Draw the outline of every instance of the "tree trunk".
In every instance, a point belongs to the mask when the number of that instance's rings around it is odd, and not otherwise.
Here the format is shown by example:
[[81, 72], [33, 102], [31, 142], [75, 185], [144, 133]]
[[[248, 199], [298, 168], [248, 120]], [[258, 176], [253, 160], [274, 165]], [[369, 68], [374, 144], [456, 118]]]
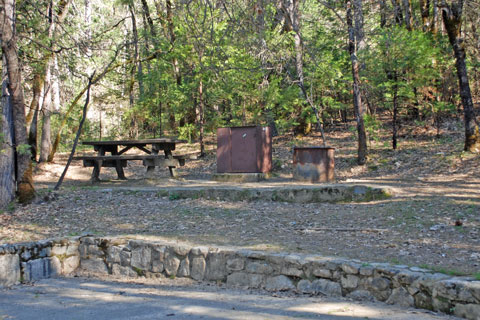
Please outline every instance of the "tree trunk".
[[469, 82], [466, 61], [466, 53], [464, 45], [464, 40], [461, 34], [463, 5], [464, 1], [462, 0], [458, 0], [458, 1], [449, 5], [445, 3], [443, 5], [442, 12], [445, 28], [447, 32], [449, 40], [453, 48], [456, 61], [456, 66], [459, 83], [460, 94], [464, 111], [465, 135], [465, 140], [464, 151], [480, 152], [480, 135], [478, 126], [476, 122], [472, 97]]
[[[137, 66], [137, 73], [140, 95], [140, 96], [144, 96], [143, 75], [142, 64], [139, 58], [139, 46], [138, 48], [139, 39], [136, 18], [135, 9], [133, 5], [129, 4], [128, 7], [131, 15], [132, 25], [132, 30], [134, 49], [134, 53], [135, 63]], [[134, 79], [131, 84], [131, 88], [130, 89], [132, 93], [133, 89]], [[132, 72], [132, 77], [136, 76], [135, 75], [135, 68]], [[131, 101], [133, 98], [131, 95]], [[133, 95], [133, 93], [130, 94]], [[133, 105], [133, 100], [132, 103]]]
[[51, 116], [52, 100], [51, 77], [50, 64], [47, 67], [44, 84], [44, 99], [42, 107], [42, 130], [41, 141], [39, 163], [48, 161], [48, 156], [51, 150]]
[[403, 0], [404, 11], [404, 15], [405, 23], [407, 30], [412, 31], [413, 29], [413, 20], [412, 9], [411, 0]]
[[[349, 51], [352, 65], [353, 87], [353, 102], [357, 125], [358, 141], [358, 152], [357, 163], [361, 165], [365, 164], [367, 159], [367, 142], [364, 121], [365, 109], [362, 102], [360, 88], [359, 63], [357, 55], [357, 49], [361, 50], [364, 46], [363, 42], [363, 22], [362, 5], [361, 0], [354, 0], [353, 3], [354, 14], [352, 15], [352, 0], [347, 0], [346, 5], [347, 21], [349, 36]], [[355, 20], [355, 28], [353, 25], [353, 20]]]
[[[392, 130], [392, 149], [395, 150], [397, 149], [397, 127], [398, 107], [398, 86], [396, 83], [393, 86], [393, 109]], [[394, 79], [395, 83], [397, 80], [397, 77], [395, 73]]]
[[0, 21], [2, 21], [1, 33], [1, 41], [2, 51], [5, 57], [9, 82], [8, 86], [12, 107], [13, 123], [14, 127], [13, 134], [13, 145], [15, 146], [16, 160], [15, 174], [17, 185], [17, 195], [21, 203], [25, 203], [31, 201], [35, 195], [33, 184], [31, 163], [27, 145], [26, 119], [25, 112], [25, 105], [22, 87], [22, 82], [17, 49], [16, 31], [14, 27], [15, 15], [15, 0], [3, 0], [0, 4], [4, 6], [0, 10]]
[[31, 116], [29, 120], [27, 116], [27, 126], [29, 122], [30, 124], [29, 128], [28, 143], [30, 146], [31, 155], [31, 159], [36, 162], [37, 152], [37, 137], [38, 129], [37, 131], [38, 121], [38, 116], [40, 108], [41, 103], [40, 98], [43, 98], [41, 93], [43, 85], [43, 77], [38, 73], [34, 75], [33, 84], [33, 94], [32, 101], [30, 105], [29, 117], [31, 113]]
[[431, 22], [431, 29], [432, 34], [436, 35], [438, 31], [438, 15], [439, 17], [438, 10], [438, 0], [433, 0], [433, 12]]
[[429, 22], [430, 12], [430, 0], [420, 0], [420, 9], [421, 11], [423, 31], [425, 32], [429, 30], [430, 20]]
[[198, 119], [197, 119], [199, 126], [200, 131], [199, 133], [200, 155], [202, 158], [205, 154], [204, 135], [204, 108], [205, 110], [204, 102], [203, 81], [204, 80], [200, 79], [198, 90], [199, 97], [198, 100]]
[[399, 25], [400, 25], [404, 22], [400, 0], [391, 0], [393, 6], [395, 23]]
[[5, 59], [1, 59], [3, 63], [2, 68], [2, 92], [1, 105], [0, 128], [0, 134], [3, 138], [0, 141], [0, 209], [4, 208], [15, 198], [15, 155], [13, 147], [12, 149], [13, 143], [14, 128], [13, 125], [13, 112], [10, 98], [7, 91], [8, 81], [6, 63]]
[[387, 7], [386, 0], [379, 0], [380, 8], [380, 27], [383, 28], [386, 26], [387, 18]]

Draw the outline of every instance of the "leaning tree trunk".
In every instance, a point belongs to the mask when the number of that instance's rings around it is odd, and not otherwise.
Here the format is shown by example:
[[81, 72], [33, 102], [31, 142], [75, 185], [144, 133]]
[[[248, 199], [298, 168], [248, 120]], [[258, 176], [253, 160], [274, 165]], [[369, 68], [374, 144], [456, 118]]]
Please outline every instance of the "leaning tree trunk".
[[15, 169], [17, 185], [17, 195], [20, 202], [25, 203], [33, 199], [35, 193], [34, 191], [32, 175], [32, 167], [28, 150], [26, 125], [25, 106], [23, 92], [21, 84], [22, 82], [20, 70], [20, 65], [18, 57], [16, 33], [14, 28], [15, 8], [15, 0], [4, 0], [0, 2], [2, 6], [0, 9], [0, 21], [3, 23], [0, 30], [1, 34], [1, 43], [2, 51], [5, 56], [8, 76], [8, 87], [12, 105], [13, 124], [14, 128], [13, 132], [14, 134], [13, 145], [15, 146], [16, 158], [16, 167]]
[[[353, 3], [355, 17], [352, 14], [352, 1], [348, 0], [346, 2], [347, 21], [349, 36], [349, 51], [352, 65], [353, 85], [353, 96], [354, 108], [356, 116], [358, 139], [358, 152], [357, 163], [361, 165], [365, 164], [367, 159], [367, 145], [364, 121], [365, 109], [361, 99], [360, 82], [359, 69], [360, 67], [357, 55], [357, 48], [361, 50], [364, 46], [363, 35], [363, 22], [362, 5], [361, 0], [354, 0]], [[355, 18], [355, 28], [354, 29], [353, 22]]]
[[461, 99], [464, 111], [465, 137], [464, 151], [480, 152], [480, 135], [478, 126], [476, 122], [472, 97], [469, 82], [466, 61], [466, 53], [463, 40], [461, 33], [462, 22], [463, 0], [460, 0], [449, 5], [445, 3], [443, 5], [442, 12], [445, 28], [448, 34], [448, 37], [453, 49], [456, 61], [457, 74], [459, 81], [459, 86]]

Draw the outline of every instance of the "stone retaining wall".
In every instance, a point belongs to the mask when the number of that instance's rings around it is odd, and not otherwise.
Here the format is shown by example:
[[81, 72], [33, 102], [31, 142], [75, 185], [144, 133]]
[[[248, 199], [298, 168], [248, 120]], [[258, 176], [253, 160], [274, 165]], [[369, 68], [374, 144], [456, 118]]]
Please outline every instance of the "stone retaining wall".
[[242, 249], [198, 247], [168, 243], [114, 238], [83, 237], [81, 238], [43, 241], [32, 243], [0, 246], [0, 287], [7, 286], [23, 281], [30, 281], [70, 273], [77, 269], [92, 275], [111, 275], [125, 277], [188, 277], [198, 281], [209, 281], [222, 282], [229, 286], [247, 288], [260, 288], [272, 291], [291, 291], [303, 294], [316, 295], [343, 296], [359, 300], [381, 301], [406, 307], [415, 307], [448, 313], [468, 319], [480, 319], [480, 281], [465, 277], [452, 277], [418, 268], [377, 263], [365, 263], [355, 260], [347, 260], [309, 255], [297, 255], [281, 253], [269, 253]]
[[78, 248], [80, 239], [57, 239], [34, 242], [14, 244], [0, 245], [0, 287], [6, 287], [23, 282], [29, 282], [41, 279], [49, 278], [56, 275], [61, 275], [68, 274], [74, 271], [78, 268], [80, 261]]
[[390, 198], [393, 191], [385, 188], [374, 187], [363, 185], [339, 185], [323, 185], [304, 187], [261, 188], [237, 187], [212, 187], [208, 188], [202, 187], [190, 187], [158, 188], [154, 191], [160, 196], [166, 196], [172, 199], [189, 198], [195, 199], [200, 198], [216, 200], [220, 199], [228, 201], [255, 201], [259, 200], [298, 203], [310, 203], [329, 202], [333, 203], [340, 202], [370, 201]]
[[469, 319], [480, 319], [480, 282], [470, 278], [456, 278], [418, 268], [377, 263], [368, 264], [357, 261], [328, 258], [311, 255], [296, 255], [243, 250], [200, 247], [132, 240], [89, 238], [83, 238], [79, 247], [81, 255], [81, 268], [86, 272], [133, 277], [141, 276], [152, 277], [160, 276], [175, 277], [187, 277], [200, 281], [216, 281], [224, 282], [229, 286], [248, 288], [260, 288], [272, 291], [294, 291], [299, 293], [344, 296], [359, 300], [376, 300], [407, 307], [414, 307], [449, 313]]

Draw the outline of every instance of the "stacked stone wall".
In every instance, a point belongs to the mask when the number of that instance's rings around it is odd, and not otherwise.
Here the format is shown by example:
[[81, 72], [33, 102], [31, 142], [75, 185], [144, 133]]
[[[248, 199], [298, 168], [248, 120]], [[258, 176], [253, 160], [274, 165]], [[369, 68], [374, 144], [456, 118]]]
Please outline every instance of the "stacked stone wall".
[[78, 249], [79, 243], [79, 239], [54, 239], [43, 241], [0, 245], [0, 288], [14, 285], [23, 282], [30, 282], [55, 276], [68, 274], [74, 271], [78, 268], [80, 261]]
[[348, 297], [356, 300], [381, 301], [389, 304], [433, 310], [451, 314], [468, 319], [480, 319], [480, 281], [466, 277], [454, 277], [414, 267], [400, 266], [378, 263], [366, 263], [355, 260], [348, 260], [310, 255], [300, 255], [281, 253], [272, 253], [232, 248], [195, 247], [173, 243], [111, 238], [84, 237], [80, 238], [50, 240], [28, 243], [0, 246], [0, 287], [10, 286], [22, 282], [28, 282], [59, 275], [65, 275], [78, 270], [93, 276], [110, 275], [121, 277], [186, 277], [199, 281], [220, 282], [232, 287], [264, 289], [270, 291], [292, 291], [300, 294], [338, 296]]
[[468, 277], [453, 277], [419, 268], [378, 263], [364, 263], [360, 261], [328, 258], [311, 255], [297, 255], [278, 253], [269, 253], [247, 250], [223, 248], [191, 247], [183, 245], [133, 240], [84, 238], [80, 242], [81, 268], [85, 271], [95, 274], [109, 274], [122, 277], [188, 277], [198, 281], [208, 281], [223, 282], [228, 286], [246, 288], [257, 288], [272, 291], [293, 291], [301, 294], [337, 296], [343, 296], [358, 300], [381, 301], [389, 304], [433, 310], [451, 314], [468, 319], [480, 319], [480, 282]]

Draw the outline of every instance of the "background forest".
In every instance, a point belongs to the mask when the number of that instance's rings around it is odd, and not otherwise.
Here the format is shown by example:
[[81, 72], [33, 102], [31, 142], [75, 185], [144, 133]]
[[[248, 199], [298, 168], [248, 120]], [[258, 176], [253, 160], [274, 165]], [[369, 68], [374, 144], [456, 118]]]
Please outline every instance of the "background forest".
[[[475, 113], [480, 97], [480, 1], [410, 0], [238, 0], [226, 1], [194, 0], [35, 0], [2, 0], [3, 99], [2, 148], [0, 171], [3, 186], [0, 203], [8, 203], [15, 189], [13, 171], [25, 185], [32, 185], [27, 164], [14, 166], [13, 162], [31, 159], [41, 162], [52, 161], [56, 152], [70, 149], [79, 125], [90, 77], [91, 87], [88, 115], [82, 133], [82, 139], [149, 138], [170, 135], [200, 142], [201, 153], [205, 152], [204, 137], [220, 126], [261, 124], [273, 126], [275, 133], [310, 134], [312, 130], [327, 131], [343, 123], [342, 128], [355, 132], [358, 139], [358, 164], [368, 161], [368, 141], [375, 141], [381, 132], [391, 135], [390, 148], [397, 149], [400, 128], [413, 129], [427, 124], [435, 127], [439, 136], [443, 124], [463, 118], [465, 126], [465, 150], [477, 151], [479, 140]], [[21, 111], [15, 104], [15, 83], [21, 84], [25, 114], [23, 125], [16, 122]], [[9, 125], [14, 122], [18, 131], [27, 129], [28, 135], [15, 134], [17, 141], [13, 142]], [[19, 68], [12, 67], [10, 56], [17, 57]], [[7, 95], [11, 96], [13, 113], [10, 109]]]

